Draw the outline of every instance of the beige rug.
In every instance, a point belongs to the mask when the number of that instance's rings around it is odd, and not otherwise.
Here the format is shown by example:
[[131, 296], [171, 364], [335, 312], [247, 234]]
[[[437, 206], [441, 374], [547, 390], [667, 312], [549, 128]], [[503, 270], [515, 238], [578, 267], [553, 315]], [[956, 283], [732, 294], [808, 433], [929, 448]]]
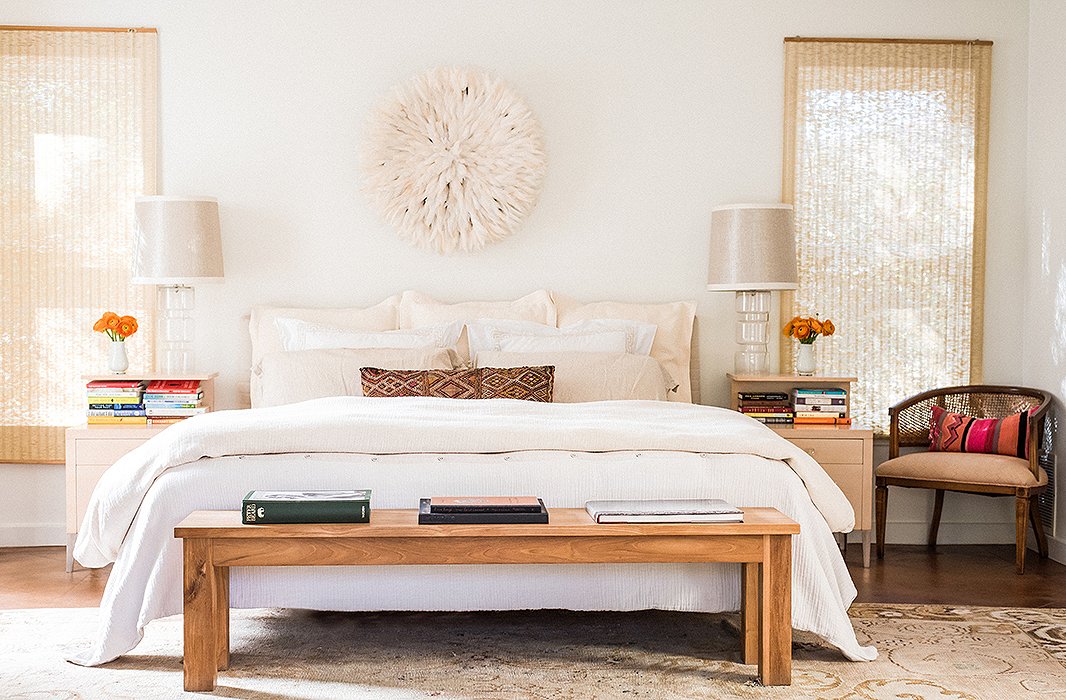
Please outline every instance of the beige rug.
[[[873, 663], [850, 663], [808, 635], [797, 635], [794, 651], [794, 684], [789, 688], [762, 688], [754, 680], [754, 667], [737, 663], [736, 616], [652, 612], [582, 613], [551, 611], [488, 613], [318, 613], [302, 611], [234, 611], [232, 669], [221, 674], [216, 696], [260, 700], [284, 698], [371, 698], [389, 700], [416, 698], [535, 698], [552, 699], [623, 698], [769, 698], [994, 700], [1066, 698], [1066, 610], [959, 608], [940, 606], [856, 605], [851, 614], [861, 643], [876, 645], [882, 655]], [[101, 668], [82, 668], [63, 662], [64, 654], [92, 635], [97, 611], [92, 609], [0, 611], [0, 698], [181, 698], [181, 617], [152, 622], [141, 645], [130, 655]]]

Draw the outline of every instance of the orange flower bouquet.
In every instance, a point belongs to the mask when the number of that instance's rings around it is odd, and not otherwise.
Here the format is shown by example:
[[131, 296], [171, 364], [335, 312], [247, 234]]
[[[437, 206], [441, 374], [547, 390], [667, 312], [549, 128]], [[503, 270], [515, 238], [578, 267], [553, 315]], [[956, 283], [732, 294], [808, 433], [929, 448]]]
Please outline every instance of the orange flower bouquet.
[[820, 336], [832, 336], [835, 332], [835, 326], [831, 320], [825, 319], [820, 321], [815, 317], [805, 317], [796, 315], [783, 327], [783, 335], [797, 339], [801, 344], [810, 345]]
[[95, 322], [93, 326], [93, 331], [104, 333], [113, 341], [124, 342], [126, 338], [137, 332], [138, 328], [138, 324], [136, 318], [128, 315], [124, 316], [120, 316], [110, 311], [106, 311], [100, 319]]

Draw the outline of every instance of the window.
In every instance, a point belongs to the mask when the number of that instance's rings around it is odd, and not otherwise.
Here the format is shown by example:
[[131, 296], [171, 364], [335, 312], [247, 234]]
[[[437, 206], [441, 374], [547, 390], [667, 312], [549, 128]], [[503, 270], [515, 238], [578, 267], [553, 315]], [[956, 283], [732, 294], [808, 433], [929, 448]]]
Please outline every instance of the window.
[[[851, 400], [854, 419], [887, 433], [889, 407], [901, 399], [930, 388], [980, 381], [981, 364], [986, 175], [991, 43], [987, 42], [786, 39], [783, 198], [795, 206], [800, 287], [782, 300], [783, 316], [813, 312], [834, 320], [838, 335], [815, 343], [819, 373], [859, 377]], [[783, 363], [791, 367], [794, 348], [783, 344]]]
[[156, 35], [154, 30], [119, 30], [0, 27], [0, 336], [0, 461], [29, 463], [63, 461], [63, 427], [85, 419], [82, 374], [103, 371], [106, 366], [106, 338], [91, 331], [93, 322], [108, 309], [138, 316], [141, 330], [128, 342], [132, 366], [147, 369], [152, 367], [154, 287], [137, 287], [130, 284], [134, 196], [156, 192]]

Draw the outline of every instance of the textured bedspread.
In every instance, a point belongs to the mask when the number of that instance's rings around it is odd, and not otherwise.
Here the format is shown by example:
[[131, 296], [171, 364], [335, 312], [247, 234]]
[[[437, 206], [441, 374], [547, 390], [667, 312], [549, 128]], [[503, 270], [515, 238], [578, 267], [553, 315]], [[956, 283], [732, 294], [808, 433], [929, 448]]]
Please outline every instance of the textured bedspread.
[[[87, 567], [115, 562], [102, 603], [103, 623], [97, 640], [74, 661], [86, 664], [104, 663], [134, 648], [148, 621], [181, 611], [181, 545], [172, 537], [173, 526], [194, 509], [235, 509], [246, 491], [258, 488], [373, 488], [376, 508], [411, 507], [421, 495], [536, 493], [551, 507], [579, 507], [592, 498], [720, 497], [745, 506], [775, 506], [802, 524], [794, 543], [794, 626], [820, 634], [854, 660], [875, 658], [875, 650], [858, 645], [845, 611], [856, 593], [830, 532], [851, 530], [854, 513], [837, 487], [810, 457], [757, 422], [723, 409], [661, 402], [607, 402], [588, 404], [542, 404], [514, 401], [333, 398], [274, 408], [210, 413], [173, 426], [123, 458], [107, 471], [92, 496], [74, 554]], [[730, 610], [739, 607], [737, 564], [661, 565], [240, 568], [233, 570], [231, 600], [235, 607], [295, 607], [344, 610], [375, 609], [467, 610], [520, 608]]]

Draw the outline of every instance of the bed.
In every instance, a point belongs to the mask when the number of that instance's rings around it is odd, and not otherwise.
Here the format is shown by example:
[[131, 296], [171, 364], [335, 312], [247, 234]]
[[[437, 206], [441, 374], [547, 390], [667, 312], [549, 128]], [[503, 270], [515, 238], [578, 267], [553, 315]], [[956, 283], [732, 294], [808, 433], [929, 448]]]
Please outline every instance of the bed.
[[[103, 664], [134, 649], [149, 621], [181, 612], [181, 549], [172, 528], [192, 510], [233, 509], [247, 491], [265, 488], [288, 489], [373, 488], [373, 508], [412, 507], [419, 497], [434, 495], [538, 494], [550, 507], [583, 507], [585, 500], [611, 498], [716, 497], [741, 505], [775, 507], [802, 525], [793, 545], [793, 627], [816, 633], [852, 660], [872, 660], [877, 652], [858, 643], [846, 612], [856, 593], [832, 533], [851, 530], [854, 514], [840, 490], [812, 458], [762, 425], [735, 412], [678, 400], [676, 386], [666, 401], [635, 398], [554, 403], [501, 399], [461, 400], [422, 396], [384, 399], [361, 396], [328, 396], [201, 415], [173, 426], [116, 462], [104, 475], [93, 494], [75, 549], [77, 561], [92, 568], [115, 562], [101, 604], [101, 627], [89, 646], [70, 660], [85, 665]], [[661, 565], [337, 567], [235, 570], [230, 584], [233, 608], [286, 607], [325, 610], [483, 610], [520, 609], [729, 611], [739, 609], [740, 591], [734, 563]], [[674, 344], [669, 350], [682, 364], [691, 358]], [[622, 315], [624, 308], [589, 313]]]

